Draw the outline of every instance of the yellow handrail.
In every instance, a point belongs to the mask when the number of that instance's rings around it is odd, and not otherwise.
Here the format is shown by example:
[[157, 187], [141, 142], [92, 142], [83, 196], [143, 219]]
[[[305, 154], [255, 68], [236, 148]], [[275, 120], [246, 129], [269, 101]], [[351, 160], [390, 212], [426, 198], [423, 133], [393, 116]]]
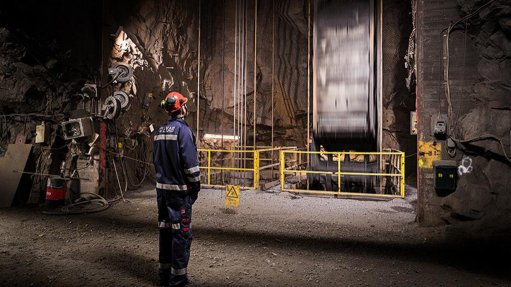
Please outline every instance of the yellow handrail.
[[[281, 150], [279, 155], [280, 163], [280, 183], [282, 191], [306, 193], [352, 196], [377, 197], [388, 198], [405, 197], [405, 154], [399, 151], [371, 152], [343, 152], [301, 151], [295, 150], [293, 151]], [[342, 176], [354, 176], [387, 177], [399, 177], [399, 194], [377, 194], [365, 193], [345, 192], [341, 190], [341, 184]], [[341, 156], [345, 155], [365, 155], [369, 156], [371, 155], [390, 156], [394, 155], [399, 156], [399, 162], [400, 166], [390, 171], [393, 173], [375, 172], [352, 172], [342, 171], [341, 164]], [[307, 184], [307, 189], [297, 189], [285, 188], [285, 180], [286, 174], [314, 174], [337, 175], [337, 191], [331, 191], [309, 190]], [[313, 154], [326, 155], [336, 155], [337, 167], [337, 172], [332, 171], [310, 170], [302, 170], [294, 169], [295, 166], [286, 168], [285, 163], [286, 154], [299, 155], [304, 154], [309, 155]]]
[[[259, 189], [261, 178], [261, 171], [279, 166], [280, 181], [281, 191], [306, 193], [329, 194], [351, 196], [381, 197], [385, 198], [392, 197], [405, 197], [405, 187], [404, 183], [405, 173], [405, 157], [403, 152], [397, 151], [371, 152], [341, 152], [319, 151], [305, 151], [299, 150], [295, 147], [274, 147], [272, 148], [267, 148], [251, 150], [247, 149], [239, 150], [230, 149], [226, 150], [214, 149], [197, 149], [207, 157], [201, 160], [202, 163], [208, 163], [204, 166], [200, 166], [200, 169], [207, 172], [207, 186], [212, 187], [225, 187], [225, 185], [212, 184], [212, 175], [214, 171], [249, 172], [253, 173], [253, 185], [247, 186], [239, 186], [243, 189]], [[341, 190], [341, 182], [344, 176], [396, 177], [399, 178], [399, 194], [377, 194], [363, 193], [345, 192]], [[393, 168], [389, 170], [389, 173], [379, 172], [354, 172], [342, 171], [342, 156], [347, 156], [349, 155], [364, 155], [395, 156], [399, 157], [399, 161], [394, 161]], [[336, 176], [338, 184], [336, 191], [324, 191], [304, 189], [286, 189], [285, 182], [286, 175], [290, 174], [322, 174]], [[302, 157], [299, 155], [313, 155], [311, 154], [324, 155], [334, 155], [334, 158], [337, 163], [337, 171], [305, 170], [295, 169], [302, 165], [291, 164], [293, 162], [301, 162]], [[221, 159], [213, 159], [214, 153], [235, 154], [245, 153], [245, 155], [226, 159], [234, 166], [215, 166], [211, 163], [218, 163]], [[254, 163], [252, 167], [235, 167], [237, 157]], [[272, 156], [261, 157], [261, 153], [272, 152]], [[273, 155], [278, 150], [278, 159], [274, 160]], [[286, 163], [286, 155], [295, 155], [289, 159]], [[261, 166], [261, 161], [270, 162]]]
[[[197, 150], [206, 154], [206, 158], [207, 166], [199, 166], [199, 169], [206, 170], [207, 174], [207, 183], [205, 186], [213, 188], [222, 188], [226, 186], [224, 185], [212, 184], [211, 175], [213, 171], [223, 171], [246, 172], [252, 172], [254, 175], [253, 179], [254, 183], [252, 186], [240, 186], [240, 188], [245, 189], [259, 189], [259, 152], [256, 150], [232, 150], [206, 149], [202, 148]], [[242, 153], [253, 154], [253, 158], [246, 158], [242, 157], [242, 160], [247, 160], [254, 161], [253, 168], [237, 167], [230, 167], [212, 166], [212, 162], [218, 162], [218, 160], [212, 160], [212, 153], [238, 154]], [[227, 160], [233, 160], [231, 158]]]

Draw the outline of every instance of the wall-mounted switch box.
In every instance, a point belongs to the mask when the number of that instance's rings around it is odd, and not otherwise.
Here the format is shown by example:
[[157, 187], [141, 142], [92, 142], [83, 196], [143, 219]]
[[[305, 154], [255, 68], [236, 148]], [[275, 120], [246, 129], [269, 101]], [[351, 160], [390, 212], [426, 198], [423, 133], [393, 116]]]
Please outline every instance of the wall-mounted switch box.
[[456, 190], [457, 184], [457, 171], [458, 169], [456, 161], [448, 160], [438, 160], [433, 162], [434, 182], [434, 187], [436, 192], [438, 196], [446, 196], [452, 193]]
[[91, 136], [93, 133], [93, 123], [92, 118], [88, 117], [84, 117], [86, 118], [71, 119], [68, 121], [61, 123], [65, 140], [67, 140], [85, 137]]
[[36, 125], [36, 130], [35, 143], [40, 143], [45, 144], [47, 140], [49, 137], [49, 128], [44, 124], [46, 123], [42, 122], [41, 125]]
[[416, 111], [411, 111], [410, 114], [410, 134], [413, 135], [417, 135], [417, 115]]
[[433, 136], [437, 139], [441, 140], [445, 140], [447, 138], [448, 134], [448, 119], [447, 115], [443, 114], [439, 115], [433, 115], [431, 118], [431, 126], [432, 136]]

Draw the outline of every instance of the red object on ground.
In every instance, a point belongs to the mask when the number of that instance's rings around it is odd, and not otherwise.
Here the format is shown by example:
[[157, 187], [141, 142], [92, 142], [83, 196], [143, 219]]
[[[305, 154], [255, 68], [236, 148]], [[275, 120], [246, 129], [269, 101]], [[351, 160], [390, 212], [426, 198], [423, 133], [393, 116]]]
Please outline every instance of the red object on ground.
[[47, 209], [56, 208], [61, 206], [65, 204], [66, 192], [66, 182], [61, 179], [57, 179], [49, 178], [48, 180], [46, 193], [45, 200], [45, 206]]
[[47, 187], [46, 196], [46, 200], [64, 200], [66, 191], [64, 187]]

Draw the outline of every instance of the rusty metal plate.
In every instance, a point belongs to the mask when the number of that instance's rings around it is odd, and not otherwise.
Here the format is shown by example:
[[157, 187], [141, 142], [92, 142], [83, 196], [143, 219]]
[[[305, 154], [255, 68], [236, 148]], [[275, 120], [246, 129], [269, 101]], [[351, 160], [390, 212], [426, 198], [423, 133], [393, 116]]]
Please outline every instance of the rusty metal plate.
[[[10, 144], [4, 157], [0, 158], [0, 181], [1, 185], [0, 192], [0, 207], [10, 207], [16, 193], [22, 174], [21, 172], [24, 171], [28, 159], [33, 145], [31, 144]], [[14, 170], [19, 171], [19, 172], [14, 172]]]

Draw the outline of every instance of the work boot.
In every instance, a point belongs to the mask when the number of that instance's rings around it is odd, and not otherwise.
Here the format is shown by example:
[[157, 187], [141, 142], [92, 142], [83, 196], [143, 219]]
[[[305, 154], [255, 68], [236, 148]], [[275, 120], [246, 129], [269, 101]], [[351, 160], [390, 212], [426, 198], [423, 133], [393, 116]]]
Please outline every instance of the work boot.
[[159, 286], [165, 287], [169, 286], [171, 275], [170, 269], [159, 269], [158, 276], [159, 274]]
[[168, 286], [175, 287], [181, 287], [185, 286], [188, 282], [188, 278], [187, 275], [173, 275], [171, 278]]

